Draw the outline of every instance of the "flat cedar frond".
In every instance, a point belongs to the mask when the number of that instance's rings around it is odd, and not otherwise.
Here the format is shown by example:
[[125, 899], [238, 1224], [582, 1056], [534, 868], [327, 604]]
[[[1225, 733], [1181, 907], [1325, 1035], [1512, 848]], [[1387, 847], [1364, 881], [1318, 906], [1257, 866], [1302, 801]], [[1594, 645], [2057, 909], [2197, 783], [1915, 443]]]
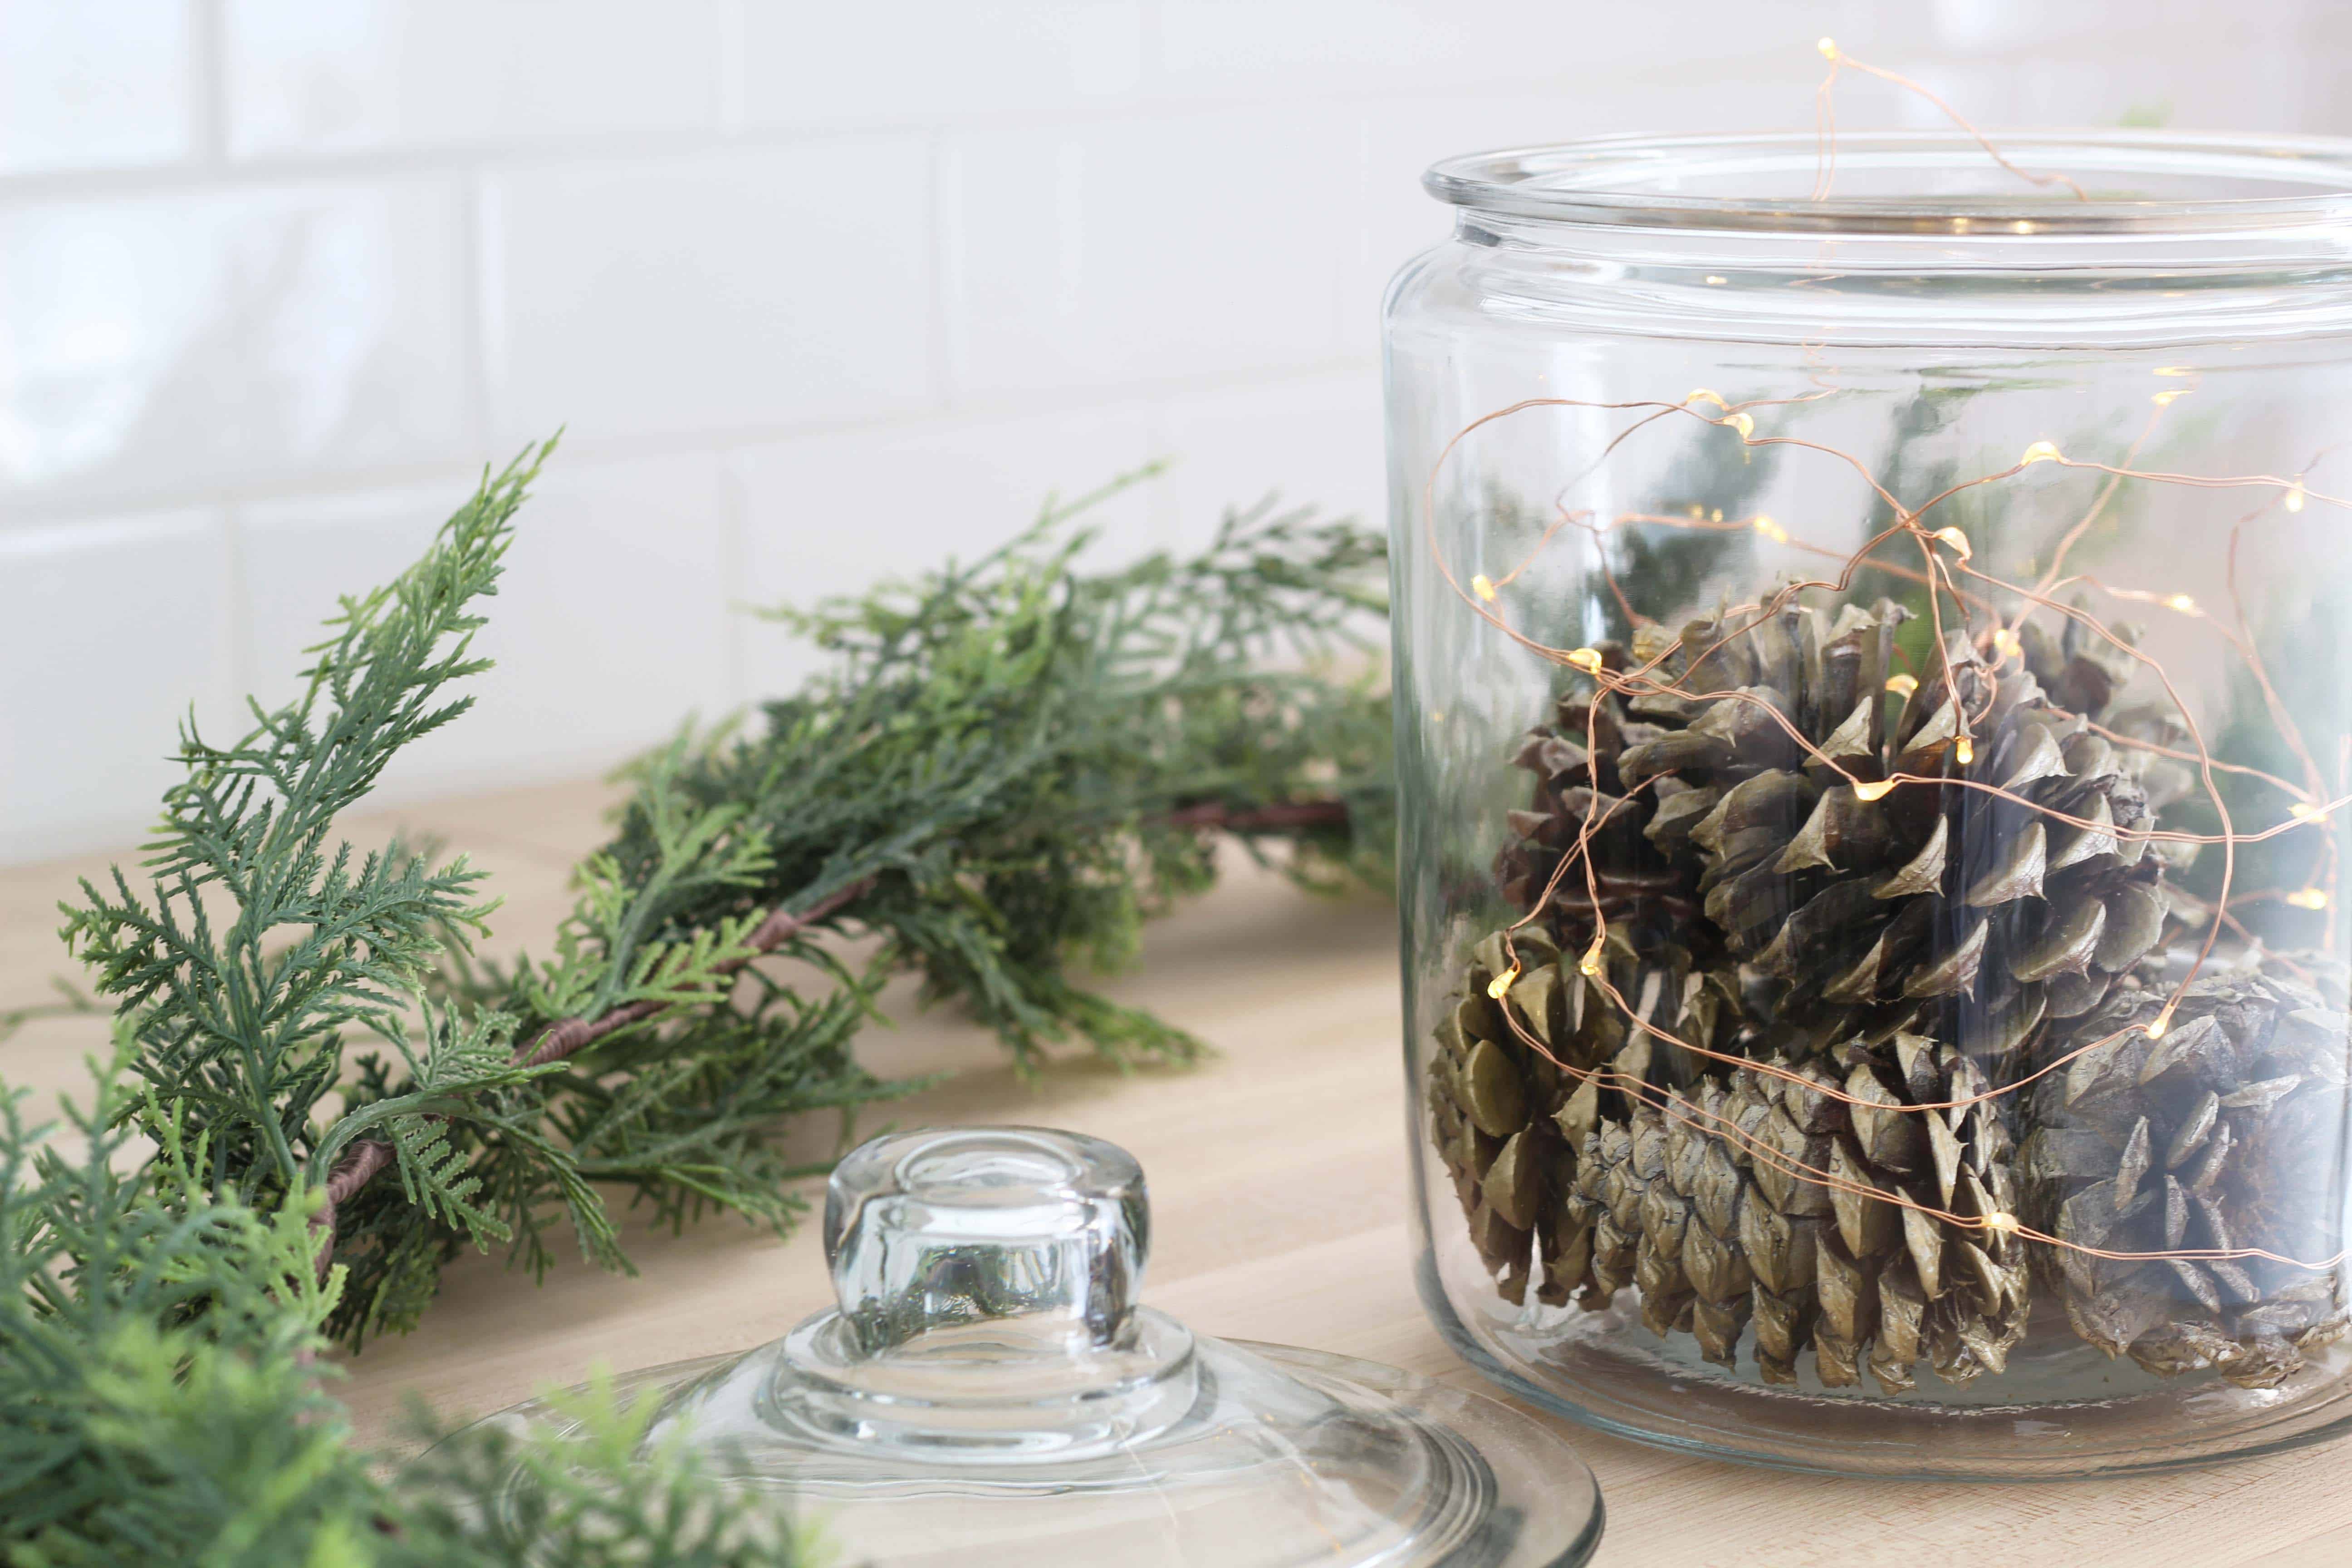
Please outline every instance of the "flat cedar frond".
[[[1073, 1039], [1118, 1061], [1183, 1058], [1198, 1047], [1181, 1030], [1083, 988], [1070, 971], [1126, 962], [1146, 918], [1213, 882], [1220, 837], [1288, 848], [1282, 864], [1308, 886], [1387, 874], [1387, 700], [1373, 680], [1336, 675], [1380, 610], [1381, 544], [1357, 529], [1267, 507], [1229, 517], [1208, 552], [1087, 573], [1082, 501], [974, 563], [790, 617], [837, 660], [831, 674], [764, 708], [759, 726], [684, 734], [635, 764], [614, 839], [578, 868], [575, 905], [534, 961], [476, 958], [492, 906], [463, 858], [399, 842], [363, 851], [333, 837], [401, 748], [464, 713], [472, 643], [541, 448], [485, 482], [408, 573], [341, 606], [296, 698], [224, 746], [187, 728], [143, 872], [85, 883], [62, 932], [116, 1015], [121, 1053], [75, 1128], [89, 1153], [73, 1162], [0, 1110], [0, 1560], [60, 1564], [147, 1559], [486, 1564], [515, 1561], [522, 1530], [569, 1562], [719, 1564], [800, 1561], [798, 1543], [745, 1516], [686, 1454], [641, 1454], [646, 1411], [592, 1399], [576, 1445], [521, 1449], [478, 1432], [436, 1449], [421, 1472], [387, 1481], [347, 1439], [314, 1352], [417, 1323], [459, 1249], [497, 1244], [534, 1278], [554, 1263], [556, 1229], [601, 1268], [629, 1268], [609, 1204], [618, 1194], [670, 1227], [719, 1210], [782, 1232], [805, 1215], [802, 1180], [827, 1167], [788, 1135], [814, 1113], [848, 1147], [860, 1110], [919, 1086], [876, 1079], [853, 1055], [886, 982], [906, 971], [995, 1031], [1025, 1070]], [[880, 939], [861, 953], [821, 940], [847, 930]]]
[[[118, 868], [110, 896], [85, 880], [81, 904], [65, 906], [64, 940], [96, 969], [95, 989], [116, 1001], [148, 1048], [137, 1064], [167, 1106], [213, 1139], [226, 1178], [248, 1196], [301, 1186], [314, 1108], [340, 1079], [340, 1030], [355, 1024], [392, 1035], [454, 931], [461, 941], [486, 928], [476, 873], [459, 858], [436, 868], [418, 857], [327, 847], [335, 815], [361, 801], [398, 750], [462, 713], [470, 698], [443, 699], [447, 684], [487, 667], [468, 650], [482, 619], [472, 605], [493, 590], [516, 511], [545, 447], [492, 479], [443, 527], [427, 555], [392, 584], [342, 603], [299, 699], [273, 711], [250, 704], [257, 727], [235, 744], [220, 748], [184, 725], [179, 755], [187, 775], [170, 789], [147, 862], [152, 889], [142, 897]], [[206, 895], [226, 905], [220, 928]]]
[[779, 617], [837, 657], [836, 668], [797, 696], [768, 704], [766, 731], [669, 757], [658, 777], [648, 773], [609, 854], [631, 879], [649, 884], [661, 862], [661, 833], [683, 797], [763, 832], [769, 864], [761, 876], [675, 905], [677, 929], [704, 928], [733, 912], [805, 907], [848, 885], [872, 885], [839, 916], [887, 936], [894, 961], [921, 972], [929, 995], [962, 1004], [1033, 1067], [1050, 1045], [1075, 1037], [1116, 1058], [1185, 1055], [1195, 1046], [1182, 1032], [1109, 1004], [1066, 977], [1072, 957], [1108, 968], [1131, 953], [1142, 919], [1213, 880], [1213, 830], [1290, 845], [1289, 869], [1308, 885], [1333, 886], [1336, 868], [1381, 881], [1390, 860], [1389, 718], [1384, 690], [1330, 672], [1364, 642], [1384, 604], [1384, 551], [1373, 534], [1270, 504], [1228, 516], [1207, 552], [1188, 560], [1162, 554], [1092, 576], [1077, 569], [1091, 535], [1076, 522], [1085, 505], [1048, 510], [1022, 536], [972, 564]]

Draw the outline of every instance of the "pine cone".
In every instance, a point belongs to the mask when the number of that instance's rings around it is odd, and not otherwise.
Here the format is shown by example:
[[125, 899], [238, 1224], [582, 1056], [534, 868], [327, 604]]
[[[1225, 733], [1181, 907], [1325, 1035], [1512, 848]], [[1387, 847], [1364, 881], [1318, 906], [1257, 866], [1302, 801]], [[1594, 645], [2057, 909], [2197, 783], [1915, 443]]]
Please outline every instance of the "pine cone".
[[[2135, 1027], [2156, 1018], [2169, 992], [2158, 986], [2125, 991], [2041, 1047], [2048, 1062], [2127, 1029], [2036, 1082], [2020, 1163], [2030, 1223], [2065, 1242], [2124, 1253], [2250, 1247], [2312, 1261], [2341, 1250], [2341, 1131], [2347, 1109], [2346, 1016], [2308, 987], [2273, 974], [2242, 973], [2201, 978], [2188, 989], [2162, 1037], [2153, 1040]], [[2272, 1387], [2301, 1366], [2303, 1352], [2342, 1336], [2350, 1323], [2340, 1269], [2305, 1269], [2261, 1259], [2122, 1261], [2057, 1247], [2044, 1269], [2077, 1334], [2111, 1355], [2125, 1353], [2159, 1375], [2213, 1368], [2242, 1386]]]
[[[1643, 1321], [1654, 1332], [1692, 1331], [1708, 1359], [1733, 1365], [1742, 1327], [1754, 1317], [1758, 1365], [1768, 1382], [1793, 1383], [1798, 1352], [1811, 1344], [1826, 1386], [1858, 1383], [1864, 1349], [1874, 1377], [1890, 1393], [1914, 1386], [1913, 1364], [1924, 1356], [1951, 1383], [1999, 1369], [2026, 1327], [2027, 1273], [2014, 1236], [1955, 1226], [1920, 1212], [1929, 1206], [1972, 1218], [2011, 1210], [2008, 1133], [1990, 1107], [1906, 1113], [1890, 1108], [1969, 1098], [1984, 1088], [1975, 1066], [1953, 1048], [1904, 1034], [1885, 1047], [1841, 1047], [1832, 1056], [1843, 1076], [1821, 1060], [1737, 1070], [1728, 1087], [1716, 1082], [1612, 1116], [1599, 1080], [1572, 1096], [1557, 1121], [1582, 1152], [1569, 1206], [1594, 1233], [1591, 1305], [1631, 1281], [1641, 1288]], [[1865, 1188], [1904, 1196], [1916, 1207], [1869, 1197]], [[1848, 1106], [1825, 1089], [1890, 1107]]]
[[[1642, 1020], [1713, 1051], [1773, 1061], [1817, 1084], [1896, 1107], [1965, 1098], [2000, 1076], [2042, 1019], [2085, 1014], [2160, 937], [2166, 914], [2161, 859], [2112, 828], [2138, 829], [2189, 781], [2174, 765], [2118, 750], [2083, 726], [2123, 684], [2129, 656], [2071, 625], [2061, 637], [2021, 633], [2027, 670], [1992, 668], [1962, 639], [1895, 714], [1884, 694], [1903, 610], [1883, 600], [1869, 612], [1847, 605], [1828, 627], [1812, 609], [1740, 607], [1601, 654], [1619, 674], [1639, 664], [1693, 695], [1570, 693], [1516, 756], [1537, 785], [1495, 868], [1507, 900], [1529, 910], [1587, 819], [1605, 820], [1540, 911], [1568, 958], [1517, 931], [1522, 971], [1503, 1004], [1571, 1070], [1563, 1074], [1522, 1047], [1485, 990], [1507, 966], [1496, 935], [1481, 943], [1432, 1072], [1433, 1122], [1485, 1257], [1515, 1303], [1528, 1288], [1530, 1232], [1541, 1300], [1598, 1306], [1633, 1283], [1654, 1332], [1692, 1331], [1706, 1356], [1728, 1363], [1751, 1317], [1764, 1376], [1787, 1382], [1809, 1343], [1825, 1384], [1856, 1383], [1864, 1351], [1882, 1386], [1906, 1389], [1922, 1355], [1955, 1383], [1999, 1367], [2024, 1331], [2024, 1259], [2015, 1237], [1932, 1218], [1922, 1206], [1973, 1218], [2016, 1206], [2005, 1101], [1949, 1112], [1876, 1111], [1693, 1054], [1629, 1022], [1575, 967], [1603, 916], [1609, 979]], [[1988, 782], [2095, 825], [2052, 829], [2031, 806], [1955, 785], [1906, 785], [1870, 802], [1807, 755], [1776, 715], [1865, 783], [1898, 771]], [[1753, 1138], [1849, 1185], [1902, 1194], [1919, 1208], [1866, 1199], [1750, 1154]], [[1476, 1122], [1475, 1056], [1490, 1081], [1511, 1067], [1520, 1098]], [[1605, 1065], [1612, 1076], [1580, 1089], [1577, 1073]], [[1973, 756], [1958, 761], [1963, 711]]]

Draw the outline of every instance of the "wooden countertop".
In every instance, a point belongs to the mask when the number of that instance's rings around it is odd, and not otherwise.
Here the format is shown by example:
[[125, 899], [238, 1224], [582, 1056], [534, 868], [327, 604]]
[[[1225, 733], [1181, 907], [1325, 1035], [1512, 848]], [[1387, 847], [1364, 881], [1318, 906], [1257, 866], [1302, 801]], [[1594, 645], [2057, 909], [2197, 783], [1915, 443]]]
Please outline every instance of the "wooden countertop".
[[[990, 1040], [950, 1016], [917, 1015], [899, 994], [897, 1030], [870, 1032], [862, 1051], [877, 1071], [956, 1075], [886, 1113], [894, 1123], [1017, 1121], [1067, 1126], [1130, 1149], [1146, 1168], [1157, 1215], [1146, 1299], [1206, 1333], [1286, 1342], [1389, 1362], [1473, 1389], [1486, 1386], [1454, 1358], [1424, 1319], [1411, 1282], [1393, 913], [1385, 904], [1316, 900], [1247, 868], [1155, 930], [1140, 966], [1106, 988], [1194, 1031], [1218, 1052], [1197, 1068], [1120, 1073], [1080, 1061], [1023, 1086]], [[2352, 1443], [2201, 1471], [2092, 1483], [1969, 1487], [1839, 1480], [1723, 1466], [1567, 1427], [1602, 1484], [1610, 1521], [1600, 1564], [2000, 1565], [2129, 1563], [2139, 1568], [2229, 1568], [2238, 1564], [2352, 1563]], [[450, 1411], [485, 1413], [604, 1363], [616, 1370], [750, 1347], [775, 1337], [829, 1297], [814, 1222], [782, 1242], [732, 1221], [710, 1220], [677, 1237], [627, 1227], [638, 1278], [610, 1276], [571, 1260], [537, 1289], [494, 1258], [468, 1255], [448, 1271], [441, 1301], [419, 1331], [351, 1357], [343, 1390], [365, 1435], [390, 1436], [411, 1393]], [[496, 945], [543, 947], [567, 901], [563, 883], [573, 857], [598, 840], [603, 789], [576, 784], [415, 808], [352, 826], [363, 844], [396, 822], [469, 852], [505, 898]], [[63, 963], [54, 903], [109, 856], [0, 872], [0, 1010], [41, 1000]], [[0, 1048], [0, 1077], [48, 1099], [80, 1078], [80, 1055], [104, 1044], [95, 1018], [38, 1020]]]

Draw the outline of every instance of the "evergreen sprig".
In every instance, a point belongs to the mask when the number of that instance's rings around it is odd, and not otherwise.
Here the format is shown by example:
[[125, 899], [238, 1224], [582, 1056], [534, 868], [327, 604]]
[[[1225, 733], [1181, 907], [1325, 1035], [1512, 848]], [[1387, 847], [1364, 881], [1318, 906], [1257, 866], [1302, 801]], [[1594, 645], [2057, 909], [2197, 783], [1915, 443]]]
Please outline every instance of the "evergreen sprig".
[[[297, 696], [225, 746], [185, 725], [162, 822], [140, 870], [83, 884], [62, 931], [114, 1014], [119, 1053], [68, 1131], [87, 1152], [71, 1160], [0, 1100], [0, 1560], [15, 1565], [152, 1562], [394, 1564], [517, 1561], [524, 1527], [583, 1563], [712, 1564], [795, 1560], [684, 1453], [640, 1465], [641, 1414], [605, 1398], [583, 1408], [579, 1446], [518, 1449], [479, 1432], [441, 1445], [424, 1472], [389, 1480], [351, 1443], [317, 1352], [417, 1322], [458, 1248], [499, 1246], [536, 1276], [553, 1263], [557, 1226], [598, 1265], [627, 1268], [609, 1205], [622, 1196], [673, 1226], [720, 1210], [782, 1230], [805, 1211], [795, 1183], [825, 1168], [786, 1154], [781, 1134], [809, 1113], [836, 1117], [845, 1147], [860, 1109], [912, 1088], [866, 1073], [852, 1052], [885, 982], [906, 971], [992, 1028], [1026, 1072], [1071, 1042], [1120, 1062], [1189, 1057], [1198, 1042], [1073, 977], [1127, 959], [1144, 918], [1213, 880], [1221, 837], [1267, 853], [1308, 886], [1387, 875], [1391, 813], [1385, 695], [1337, 666], [1381, 612], [1380, 543], [1353, 527], [1267, 507], [1229, 517], [1209, 551], [1086, 572], [1085, 498], [974, 563], [782, 617], [833, 657], [831, 672], [740, 726], [684, 735], [634, 766], [614, 839], [578, 868], [576, 904], [541, 958], [501, 963], [474, 954], [494, 908], [465, 858], [394, 841], [362, 850], [335, 833], [403, 747], [464, 714], [473, 642], [542, 447], [485, 481], [409, 572], [340, 608]], [[534, 1478], [530, 1518], [480, 1507], [518, 1468]], [[826, 937], [875, 937], [854, 963]]]
[[[773, 1513], [749, 1506], [686, 1447], [645, 1444], [656, 1402], [625, 1403], [603, 1385], [564, 1405], [578, 1430], [567, 1439], [519, 1441], [493, 1427], [457, 1432], [420, 1423], [419, 1436], [439, 1440], [422, 1460], [404, 1467], [357, 1446], [316, 1355], [343, 1277], [316, 1268], [315, 1192], [268, 1213], [211, 1184], [208, 1139], [128, 1076], [140, 1045], [126, 1030], [114, 1061], [97, 1065], [91, 1107], [65, 1110], [80, 1157], [25, 1120], [22, 1094], [0, 1096], [0, 1560], [16, 1568], [116, 1568], [128, 1562], [208, 1568], [507, 1568], [530, 1560], [618, 1568], [787, 1568], [809, 1559], [804, 1545]], [[159, 1139], [142, 1160], [134, 1121]]]

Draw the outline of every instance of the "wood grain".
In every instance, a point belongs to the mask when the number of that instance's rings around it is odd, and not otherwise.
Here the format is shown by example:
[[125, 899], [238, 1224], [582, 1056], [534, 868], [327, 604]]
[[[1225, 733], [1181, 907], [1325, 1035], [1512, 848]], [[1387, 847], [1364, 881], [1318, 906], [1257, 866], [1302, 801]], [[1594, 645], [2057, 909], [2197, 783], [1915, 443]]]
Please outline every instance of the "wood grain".
[[[1217, 1055], [1196, 1068], [1119, 1073], [1079, 1060], [1024, 1086], [977, 1030], [891, 997], [899, 1026], [870, 1035], [865, 1057], [880, 1072], [953, 1074], [889, 1113], [894, 1124], [1014, 1121], [1067, 1126], [1122, 1143], [1144, 1163], [1156, 1210], [1147, 1299], [1210, 1333], [1288, 1342], [1387, 1361], [1471, 1388], [1484, 1387], [1428, 1327], [1410, 1279], [1393, 911], [1378, 902], [1315, 900], [1243, 867], [1228, 886], [1156, 929], [1140, 968], [1107, 984], [1118, 999], [1152, 1008], [1212, 1042]], [[2352, 1447], [2339, 1445], [2186, 1474], [2074, 1484], [1929, 1487], [1779, 1475], [1666, 1453], [1568, 1427], [1602, 1482], [1610, 1520], [1601, 1565], [1766, 1564], [1790, 1568], [2126, 1563], [2144, 1568], [2352, 1563]], [[783, 1241], [722, 1220], [675, 1236], [626, 1227], [638, 1277], [607, 1276], [574, 1262], [535, 1289], [492, 1257], [467, 1256], [449, 1271], [443, 1299], [420, 1331], [346, 1360], [344, 1392], [365, 1435], [396, 1437], [403, 1401], [417, 1394], [448, 1410], [484, 1413], [604, 1364], [619, 1369], [750, 1347], [776, 1336], [828, 1298], [814, 1226]], [[352, 825], [362, 842], [394, 822], [470, 851], [508, 901], [497, 920], [499, 947], [542, 946], [565, 904], [568, 865], [598, 837], [601, 789], [573, 784], [446, 804]], [[103, 858], [0, 872], [0, 1008], [38, 1000], [62, 963], [53, 904]], [[0, 1047], [0, 1077], [47, 1092], [73, 1083], [81, 1053], [103, 1043], [94, 1019], [43, 1021]]]

